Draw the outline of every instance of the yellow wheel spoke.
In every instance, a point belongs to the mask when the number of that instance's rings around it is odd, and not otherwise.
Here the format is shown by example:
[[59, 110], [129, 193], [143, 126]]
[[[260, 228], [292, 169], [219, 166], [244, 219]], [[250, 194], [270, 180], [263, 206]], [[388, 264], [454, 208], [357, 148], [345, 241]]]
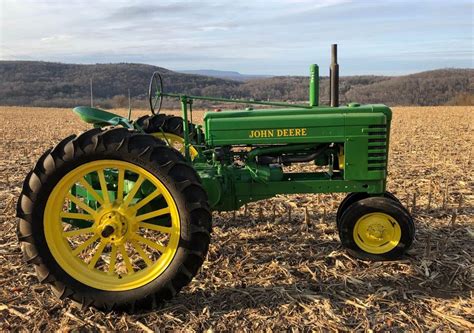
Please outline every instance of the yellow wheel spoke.
[[136, 216], [135, 220], [139, 222], [142, 221], [150, 219], [154, 217], [163, 216], [161, 215], [169, 214], [170, 212], [169, 206], [165, 208], [161, 209], [137, 216]]
[[95, 216], [96, 212], [95, 210], [87, 205], [79, 199], [71, 194], [69, 192], [66, 196], [66, 198], [73, 202], [75, 204], [82, 209], [86, 211], [93, 216]]
[[74, 219], [84, 220], [93, 221], [94, 219], [94, 217], [92, 215], [79, 213], [63, 212], [61, 212], [60, 215], [61, 218], [65, 218]]
[[124, 182], [124, 169], [120, 168], [119, 168], [118, 172], [117, 191], [117, 200], [119, 203], [122, 202], [123, 198]]
[[123, 203], [123, 207], [126, 208], [131, 202], [141, 186], [145, 179], [146, 178], [142, 175], [140, 175], [130, 192], [127, 195]]
[[111, 248], [112, 248], [110, 255], [110, 259], [109, 263], [108, 272], [110, 274], [114, 274], [116, 261], [117, 255], [117, 246], [113, 244], [111, 244]]
[[107, 244], [105, 241], [101, 241], [103, 242], [100, 242], [99, 246], [96, 251], [94, 255], [88, 265], [88, 268], [93, 269], [96, 265], [104, 249]]
[[150, 240], [139, 235], [135, 235], [135, 239], [140, 242], [160, 252], [160, 253], [164, 253], [166, 249], [167, 248], [163, 246]]
[[134, 272], [134, 270], [129, 257], [127, 253], [124, 245], [122, 244], [123, 245], [119, 245], [119, 250], [122, 256], [122, 257], [127, 269], [127, 273], [129, 274], [133, 274]]
[[110, 203], [109, 195], [108, 193], [106, 180], [105, 179], [104, 171], [103, 169], [101, 170], [97, 170], [97, 173], [99, 177], [99, 180], [102, 194], [105, 204]]
[[100, 238], [100, 235], [94, 235], [86, 241], [77, 247], [72, 251], [72, 255], [75, 256], [76, 256], [79, 254], [90, 245], [98, 239]]
[[156, 189], [156, 190], [143, 199], [136, 203], [133, 207], [136, 211], [137, 211], [152, 200], [161, 195], [161, 191], [158, 189]]
[[83, 178], [82, 177], [79, 181], [79, 182], [94, 198], [97, 201], [102, 205], [104, 202], [103, 198], [97, 193], [87, 181]]
[[169, 234], [172, 232], [172, 228], [170, 227], [166, 227], [152, 224], [143, 222], [141, 222], [137, 225], [140, 227], [142, 227], [163, 233]]
[[152, 266], [153, 263], [145, 252], [136, 241], [133, 241], [132, 244], [134, 248], [141, 257], [145, 262], [147, 266]]
[[87, 227], [89, 228], [84, 228], [68, 231], [62, 233], [63, 238], [67, 238], [81, 235], [94, 232], [94, 228], [92, 227]]

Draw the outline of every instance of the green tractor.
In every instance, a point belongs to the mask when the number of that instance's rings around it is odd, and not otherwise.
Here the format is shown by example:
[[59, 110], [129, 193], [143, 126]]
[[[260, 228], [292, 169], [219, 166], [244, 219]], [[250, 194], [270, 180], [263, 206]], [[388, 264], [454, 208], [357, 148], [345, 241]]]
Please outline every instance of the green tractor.
[[[104, 310], [119, 309], [130, 311], [153, 308], [170, 299], [192, 280], [205, 260], [210, 240], [212, 211], [233, 211], [247, 203], [270, 198], [278, 194], [311, 193], [349, 193], [338, 208], [336, 222], [342, 246], [353, 256], [365, 260], [392, 260], [400, 258], [411, 245], [414, 237], [414, 223], [409, 213], [393, 195], [386, 191], [386, 184], [391, 111], [387, 106], [350, 104], [338, 106], [338, 70], [336, 50], [334, 45], [330, 80], [331, 91], [330, 106], [319, 106], [319, 68], [311, 64], [309, 104], [305, 105], [249, 100], [235, 100], [165, 93], [160, 73], [154, 73], [150, 82], [149, 97], [151, 114], [134, 120], [90, 107], [77, 107], [73, 111], [94, 128], [81, 134], [68, 137], [44, 153], [25, 179], [17, 208], [19, 241], [26, 260], [33, 265], [40, 282], [49, 283], [57, 297], [71, 299], [83, 306], [93, 306]], [[192, 124], [192, 105], [195, 100], [272, 106], [273, 108], [237, 110], [205, 113], [203, 126]], [[182, 118], [159, 113], [163, 98], [177, 98], [182, 105]], [[312, 172], [289, 172], [287, 167], [299, 163], [311, 164]]]

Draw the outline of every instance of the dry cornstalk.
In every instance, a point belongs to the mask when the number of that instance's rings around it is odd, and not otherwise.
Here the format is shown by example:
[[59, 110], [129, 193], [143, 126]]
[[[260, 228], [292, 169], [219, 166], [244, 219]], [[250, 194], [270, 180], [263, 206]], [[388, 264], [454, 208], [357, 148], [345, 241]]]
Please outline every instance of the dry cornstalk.
[[428, 233], [426, 242], [425, 251], [425, 257], [430, 257], [431, 251], [431, 233]]
[[415, 213], [416, 209], [416, 205], [417, 195], [416, 190], [413, 194], [412, 200], [412, 204], [411, 211], [412, 214]]
[[453, 211], [453, 215], [452, 215], [450, 223], [451, 227], [454, 227], [456, 220], [458, 214], [457, 209], [454, 209]]
[[304, 208], [305, 212], [305, 222], [308, 227], [311, 225], [310, 215], [307, 207]]
[[327, 207], [323, 206], [323, 213], [321, 217], [320, 223], [322, 224], [325, 223], [326, 219], [326, 208]]
[[459, 197], [458, 202], [458, 211], [461, 211], [463, 202], [463, 198], [462, 193]]
[[448, 187], [448, 181], [446, 181], [445, 188], [443, 196], [443, 202], [442, 206], [443, 210], [446, 210], [448, 202], [448, 194], [449, 196]]
[[427, 210], [430, 210], [431, 209], [432, 193], [432, 180], [430, 180], [429, 189], [428, 197]]

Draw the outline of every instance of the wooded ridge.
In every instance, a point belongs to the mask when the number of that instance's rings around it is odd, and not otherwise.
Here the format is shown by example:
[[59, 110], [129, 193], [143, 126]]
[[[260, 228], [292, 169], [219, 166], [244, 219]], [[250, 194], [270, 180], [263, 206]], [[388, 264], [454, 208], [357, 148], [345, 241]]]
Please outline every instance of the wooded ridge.
[[[278, 76], [252, 80], [244, 82], [199, 75], [180, 73], [163, 68], [150, 65], [125, 63], [85, 65], [56, 63], [36, 61], [0, 61], [0, 105], [12, 105], [58, 107], [70, 107], [78, 105], [88, 105], [90, 101], [90, 79], [93, 84], [93, 92], [95, 103], [103, 107], [122, 107], [128, 105], [127, 93], [129, 88], [133, 107], [146, 107], [146, 98], [150, 76], [155, 71], [162, 73], [165, 92], [232, 98], [251, 98], [261, 100], [292, 101], [306, 101], [308, 97], [308, 78], [303, 76]], [[474, 69], [441, 69], [401, 76], [374, 76], [370, 75], [341, 77], [340, 90], [340, 103], [356, 102], [363, 103], [383, 103], [390, 106], [413, 105], [472, 105], [474, 101], [473, 95]], [[328, 77], [322, 77], [320, 82], [321, 90], [321, 104], [328, 104]]]

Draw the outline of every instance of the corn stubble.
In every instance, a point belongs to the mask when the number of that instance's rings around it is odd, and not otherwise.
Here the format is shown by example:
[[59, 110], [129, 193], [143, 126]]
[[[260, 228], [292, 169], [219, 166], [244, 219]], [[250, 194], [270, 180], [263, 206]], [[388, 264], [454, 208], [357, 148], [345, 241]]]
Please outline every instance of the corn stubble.
[[[388, 189], [399, 197], [414, 216], [418, 231], [415, 242], [406, 260], [395, 262], [371, 263], [352, 259], [341, 249], [335, 225], [335, 212], [343, 194], [279, 196], [273, 199], [247, 205], [236, 212], [213, 213], [213, 237], [207, 261], [195, 280], [176, 298], [157, 311], [135, 315], [115, 313], [105, 314], [92, 309], [81, 312], [70, 303], [57, 300], [47, 286], [38, 284], [32, 268], [23, 263], [16, 237], [15, 204], [24, 177], [43, 151], [63, 138], [89, 128], [66, 109], [1, 107], [0, 186], [0, 331], [25, 328], [32, 330], [68, 330], [81, 328], [97, 330], [179, 330], [189, 331], [210, 329], [216, 331], [231, 329], [252, 330], [298, 328], [357, 330], [474, 330], [472, 282], [474, 243], [474, 178], [472, 158], [474, 107], [422, 107], [395, 108], [392, 130]], [[201, 121], [203, 112], [194, 112], [193, 118]], [[135, 111], [133, 116], [146, 115], [146, 111]]]

